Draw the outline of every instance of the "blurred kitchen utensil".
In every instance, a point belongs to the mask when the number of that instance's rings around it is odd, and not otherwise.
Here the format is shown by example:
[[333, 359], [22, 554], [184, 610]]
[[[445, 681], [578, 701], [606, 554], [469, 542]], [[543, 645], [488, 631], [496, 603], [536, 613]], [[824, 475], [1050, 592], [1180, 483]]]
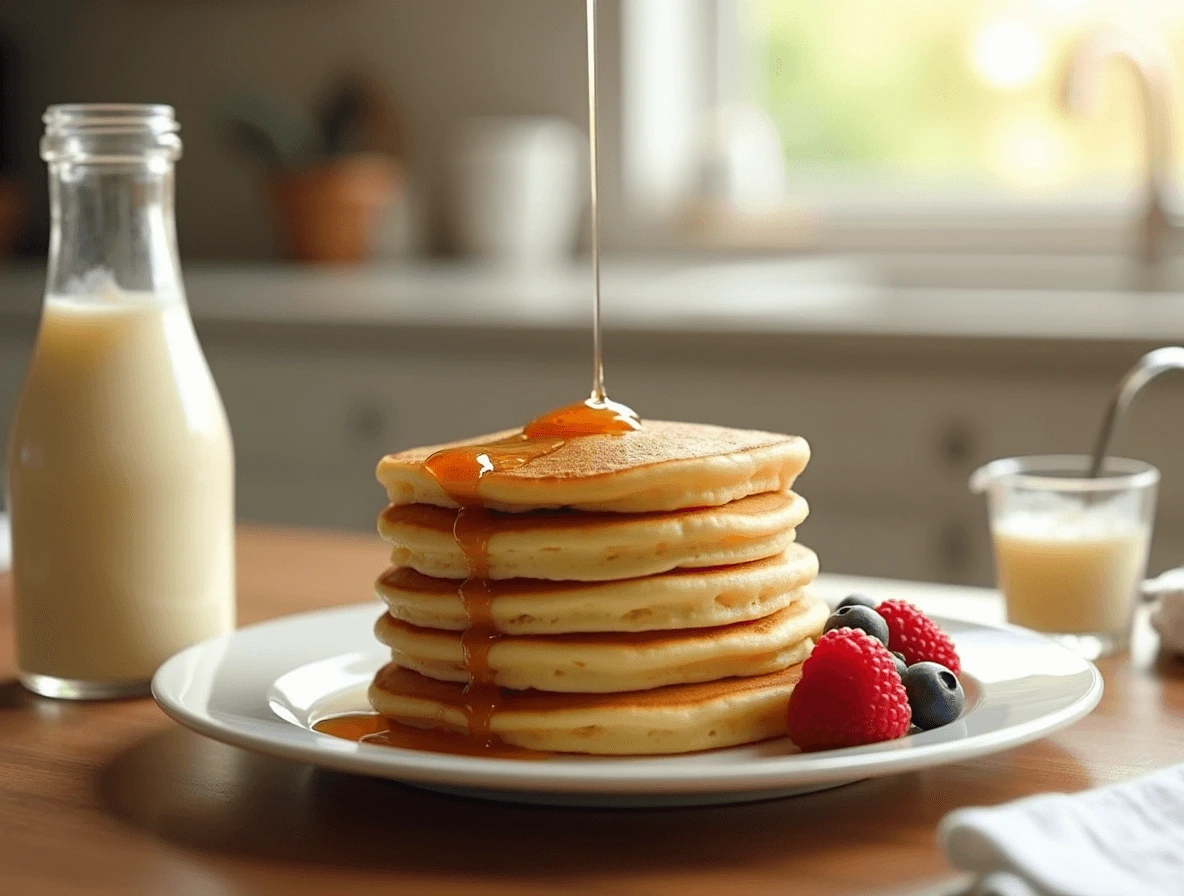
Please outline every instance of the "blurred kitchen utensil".
[[1138, 393], [1155, 378], [1170, 370], [1184, 370], [1184, 348], [1168, 346], [1154, 350], [1143, 356], [1121, 382], [1109, 405], [1102, 427], [1096, 441], [1089, 475], [1094, 478], [1099, 474], [1108, 452], [1109, 445], [1119, 422]]
[[582, 132], [565, 120], [557, 118], [474, 118], [462, 124], [452, 157], [454, 226], [460, 251], [497, 263], [521, 267], [543, 267], [563, 264], [575, 250], [581, 219], [587, 198], [581, 175], [586, 153]]

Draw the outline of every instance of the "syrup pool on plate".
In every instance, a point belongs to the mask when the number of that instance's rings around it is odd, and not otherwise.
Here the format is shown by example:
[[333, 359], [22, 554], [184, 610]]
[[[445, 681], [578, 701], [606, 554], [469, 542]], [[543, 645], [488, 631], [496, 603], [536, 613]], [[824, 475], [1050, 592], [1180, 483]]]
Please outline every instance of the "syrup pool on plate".
[[523, 748], [496, 742], [484, 743], [465, 733], [441, 729], [421, 729], [389, 721], [374, 713], [351, 713], [323, 719], [312, 726], [316, 731], [346, 740], [374, 745], [457, 755], [478, 756], [489, 758], [529, 759], [538, 760], [550, 758], [553, 754]]

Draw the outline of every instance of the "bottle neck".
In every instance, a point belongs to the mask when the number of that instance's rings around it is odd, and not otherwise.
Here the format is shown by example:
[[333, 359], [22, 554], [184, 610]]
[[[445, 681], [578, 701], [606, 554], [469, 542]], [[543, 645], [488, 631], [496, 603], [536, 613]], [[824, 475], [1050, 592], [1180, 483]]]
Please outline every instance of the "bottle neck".
[[134, 161], [80, 161], [65, 157], [50, 161], [51, 235], [47, 293], [59, 295], [91, 295], [116, 289], [151, 294], [173, 301], [183, 297], [174, 215], [174, 169], [172, 161], [157, 155]]

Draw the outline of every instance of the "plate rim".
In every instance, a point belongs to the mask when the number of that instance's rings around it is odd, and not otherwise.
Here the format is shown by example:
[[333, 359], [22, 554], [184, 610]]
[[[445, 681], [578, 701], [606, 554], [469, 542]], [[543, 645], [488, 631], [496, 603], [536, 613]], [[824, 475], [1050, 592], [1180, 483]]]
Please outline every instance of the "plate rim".
[[1104, 679], [1096, 665], [1039, 633], [1007, 623], [987, 623], [932, 614], [935, 619], [977, 629], [1006, 632], [1071, 654], [1083, 664], [1090, 677], [1089, 687], [1071, 703], [1047, 714], [1003, 729], [957, 740], [885, 750], [881, 744], [781, 756], [717, 766], [671, 765], [655, 774], [660, 757], [603, 757], [610, 760], [599, 765], [595, 758], [582, 757], [577, 761], [539, 762], [447, 755], [338, 741], [275, 716], [268, 703], [269, 681], [257, 696], [269, 715], [291, 738], [255, 734], [189, 706], [163, 684], [178, 669], [240, 636], [272, 626], [297, 624], [321, 616], [381, 610], [377, 602], [371, 601], [296, 613], [264, 620], [186, 648], [163, 663], [152, 679], [152, 697], [165, 714], [181, 725], [217, 741], [272, 756], [345, 772], [409, 782], [504, 791], [586, 794], [679, 794], [770, 791], [794, 786], [847, 781], [902, 773], [971, 759], [1027, 744], [1067, 727], [1094, 711], [1104, 694]]

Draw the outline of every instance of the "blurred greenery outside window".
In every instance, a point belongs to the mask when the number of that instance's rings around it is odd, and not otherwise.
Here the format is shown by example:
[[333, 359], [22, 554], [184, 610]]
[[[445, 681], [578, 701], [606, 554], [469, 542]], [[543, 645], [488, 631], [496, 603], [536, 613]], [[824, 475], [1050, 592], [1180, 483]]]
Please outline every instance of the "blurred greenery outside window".
[[742, 0], [735, 0], [744, 94], [769, 114], [782, 140], [791, 190], [857, 198], [861, 189], [883, 194], [993, 195], [1028, 200], [1054, 197], [1122, 195], [1139, 183], [1143, 172], [1141, 110], [1132, 73], [1115, 65], [1106, 71], [1097, 111], [1085, 119], [1072, 117], [1057, 104], [1066, 58], [1075, 38], [1092, 25], [1111, 23], [1156, 33], [1168, 41], [1177, 61], [1184, 57], [1184, 2], [1177, 0]]

